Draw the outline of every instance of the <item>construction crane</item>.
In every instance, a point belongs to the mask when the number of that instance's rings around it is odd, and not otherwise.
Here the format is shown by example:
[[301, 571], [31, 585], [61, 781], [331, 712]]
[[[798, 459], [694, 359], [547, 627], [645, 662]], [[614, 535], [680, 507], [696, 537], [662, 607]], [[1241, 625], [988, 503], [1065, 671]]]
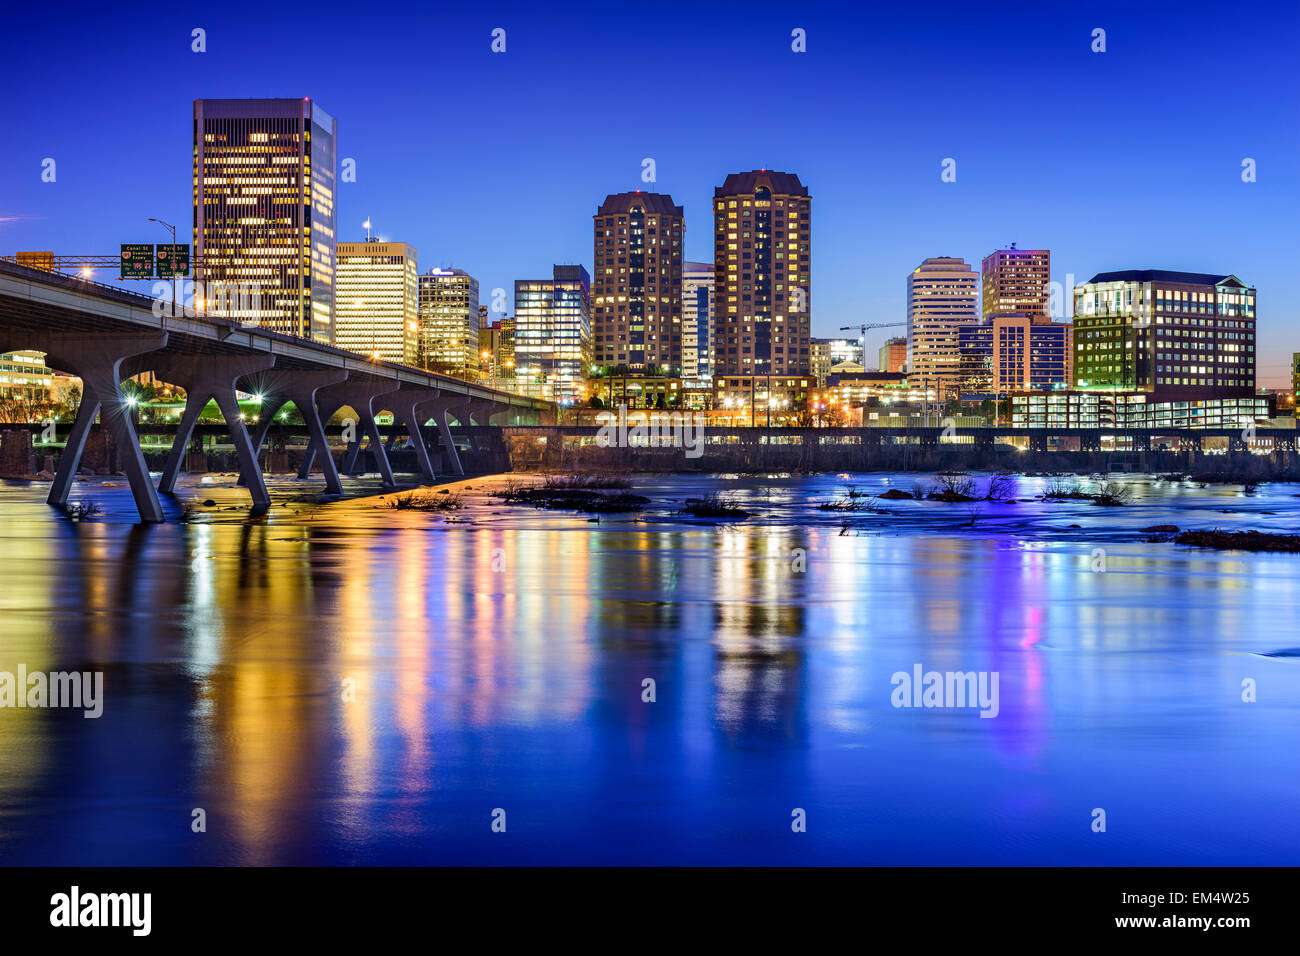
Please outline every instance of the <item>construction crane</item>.
[[896, 322], [892, 323], [870, 323], [844, 327], [840, 327], [840, 331], [845, 331], [858, 330], [863, 338], [865, 338], [865, 333], [869, 330], [881, 328], [904, 326], [906, 322]]

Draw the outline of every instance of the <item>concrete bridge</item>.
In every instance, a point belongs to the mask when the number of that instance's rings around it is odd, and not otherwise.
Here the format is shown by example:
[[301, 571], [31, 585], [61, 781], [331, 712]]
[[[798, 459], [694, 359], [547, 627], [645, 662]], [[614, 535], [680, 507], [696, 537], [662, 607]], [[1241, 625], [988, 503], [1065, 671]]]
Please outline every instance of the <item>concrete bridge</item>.
[[[142, 521], [164, 520], [158, 494], [173, 491], [188, 442], [202, 410], [212, 398], [221, 411], [239, 459], [241, 481], [249, 490], [255, 510], [265, 510], [271, 504], [257, 459], [277, 410], [292, 401], [305, 421], [311, 444], [299, 475], [308, 477], [313, 458], [318, 459], [328, 493], [342, 494], [338, 467], [330, 454], [323, 424], [344, 406], [357, 412], [356, 436], [347, 449], [345, 468], [357, 457], [363, 436], [368, 437], [385, 485], [396, 484], [374, 416], [387, 410], [407, 433], [423, 478], [435, 478], [429, 442], [440, 442], [445, 460], [455, 474], [463, 474], [450, 426], [554, 423], [555, 405], [395, 363], [375, 361], [347, 351], [217, 317], [157, 314], [153, 297], [0, 260], [0, 353], [25, 350], [45, 352], [48, 367], [81, 378], [83, 396], [47, 500], [64, 507], [79, 467], [86, 440], [97, 415], [112, 434]], [[145, 371], [186, 390], [186, 406], [156, 489], [148, 471], [121, 382]], [[260, 423], [246, 428], [236, 399], [236, 390], [263, 396]]]

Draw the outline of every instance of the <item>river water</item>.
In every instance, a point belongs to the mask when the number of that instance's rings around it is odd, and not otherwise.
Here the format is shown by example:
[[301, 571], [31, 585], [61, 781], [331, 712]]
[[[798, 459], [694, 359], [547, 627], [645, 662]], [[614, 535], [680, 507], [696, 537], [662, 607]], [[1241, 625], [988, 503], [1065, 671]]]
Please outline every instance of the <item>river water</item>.
[[[94, 500], [102, 514], [74, 523], [44, 505], [45, 485], [0, 484], [0, 672], [102, 671], [103, 716], [87, 720], [78, 709], [0, 708], [0, 863], [115, 864], [515, 863], [1294, 864], [1300, 861], [1300, 555], [1217, 552], [1146, 540], [1145, 525], [1300, 531], [1300, 485], [1200, 486], [1125, 475], [1136, 495], [1125, 507], [1031, 500], [1047, 479], [1019, 478], [1015, 505], [885, 501], [886, 513], [820, 511], [851, 487], [872, 495], [928, 476], [878, 474], [813, 477], [640, 477], [632, 490], [654, 499], [646, 515], [588, 517], [507, 505], [483, 493], [501, 481], [469, 480], [454, 513], [395, 510], [374, 496], [318, 503], [315, 484], [274, 481], [271, 515], [250, 521], [243, 493], [228, 480], [189, 481], [166, 506], [177, 517], [183, 500], [214, 503], [161, 526], [139, 526], [122, 479], [78, 482], [73, 498]], [[896, 707], [892, 674], [928, 670], [998, 675], [997, 716], [969, 707]], [[720, 489], [756, 513], [746, 521], [705, 521], [674, 514], [683, 499]]]

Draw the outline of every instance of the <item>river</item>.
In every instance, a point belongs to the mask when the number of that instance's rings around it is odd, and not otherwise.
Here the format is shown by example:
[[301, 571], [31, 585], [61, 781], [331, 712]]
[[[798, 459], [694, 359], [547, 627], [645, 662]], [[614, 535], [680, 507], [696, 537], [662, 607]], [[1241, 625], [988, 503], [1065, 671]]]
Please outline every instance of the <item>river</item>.
[[[73, 499], [93, 499], [101, 514], [80, 522], [55, 514], [43, 501], [48, 485], [0, 483], [0, 672], [103, 672], [103, 716], [89, 720], [78, 709], [0, 708], [0, 864], [1294, 864], [1300, 861], [1300, 555], [1213, 551], [1151, 541], [1139, 529], [1151, 525], [1300, 532], [1300, 485], [1264, 484], [1255, 491], [1119, 475], [1135, 496], [1123, 507], [1032, 500], [1049, 479], [1017, 480], [1017, 504], [881, 501], [884, 511], [846, 514], [819, 510], [851, 487], [864, 494], [908, 489], [934, 476], [639, 477], [631, 490], [652, 499], [644, 516], [577, 515], [512, 506], [484, 493], [501, 480], [471, 479], [458, 486], [462, 508], [438, 513], [391, 508], [376, 496], [319, 502], [315, 484], [271, 481], [272, 512], [249, 520], [246, 495], [228, 479], [183, 481], [172, 519], [185, 501], [212, 501], [181, 520], [138, 526], [124, 479], [78, 482]], [[965, 707], [898, 707], [893, 675], [922, 670], [998, 675], [996, 717]], [[674, 513], [683, 499], [722, 489], [756, 514], [745, 521], [704, 521]]]

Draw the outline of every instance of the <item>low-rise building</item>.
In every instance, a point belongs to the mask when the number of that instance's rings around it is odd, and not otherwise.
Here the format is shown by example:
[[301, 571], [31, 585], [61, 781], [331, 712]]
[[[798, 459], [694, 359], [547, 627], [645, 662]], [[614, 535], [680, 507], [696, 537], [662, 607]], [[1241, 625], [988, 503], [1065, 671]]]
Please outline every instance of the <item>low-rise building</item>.
[[1182, 401], [1158, 401], [1145, 391], [1088, 391], [1067, 390], [1054, 392], [1016, 392], [1009, 395], [1012, 428], [1045, 428], [1049, 427], [1097, 429], [1222, 428], [1244, 427], [1249, 423], [1262, 423], [1271, 416], [1269, 399], [1264, 396], [1210, 398]]

